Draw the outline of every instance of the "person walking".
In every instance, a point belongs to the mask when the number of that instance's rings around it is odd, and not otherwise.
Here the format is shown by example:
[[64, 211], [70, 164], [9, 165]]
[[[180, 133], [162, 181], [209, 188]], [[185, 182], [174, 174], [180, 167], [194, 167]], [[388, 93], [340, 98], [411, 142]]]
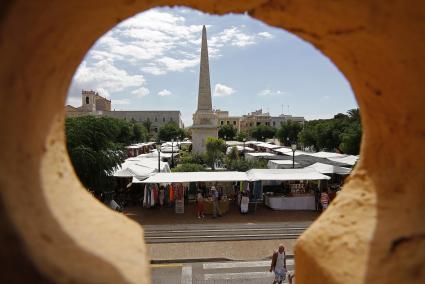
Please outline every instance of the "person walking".
[[327, 190], [324, 190], [321, 194], [320, 200], [322, 207], [323, 212], [328, 207], [329, 203], [329, 196], [327, 192]]
[[201, 192], [198, 192], [197, 197], [197, 217], [198, 219], [203, 218], [205, 218], [204, 211], [204, 199]]
[[277, 251], [273, 253], [272, 260], [270, 270], [270, 272], [274, 272], [275, 276], [275, 278], [273, 282], [273, 284], [281, 284], [286, 278], [287, 269], [286, 266], [286, 258], [285, 249], [283, 244], [280, 244]]
[[221, 217], [221, 215], [219, 207], [218, 197], [218, 192], [214, 185], [211, 188], [211, 193], [213, 201], [213, 218], [216, 218], [217, 216]]

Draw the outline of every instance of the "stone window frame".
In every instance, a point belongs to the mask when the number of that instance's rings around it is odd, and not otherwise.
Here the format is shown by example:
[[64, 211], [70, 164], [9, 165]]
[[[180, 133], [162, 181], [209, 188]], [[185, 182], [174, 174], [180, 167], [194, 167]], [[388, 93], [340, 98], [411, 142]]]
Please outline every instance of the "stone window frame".
[[[417, 0], [403, 6], [400, 1], [389, 2], [378, 0], [371, 6], [367, 0], [353, 5], [349, 2], [321, 1], [320, 5], [309, 5], [303, 2], [257, 1], [238, 1], [231, 5], [222, 1], [189, 2], [171, 1], [163, 2], [127, 1], [121, 5], [104, 2], [100, 10], [95, 4], [78, 10], [76, 3], [85, 4], [83, 0], [53, 2], [48, 5], [17, 0], [5, 5], [0, 23], [3, 31], [13, 27], [20, 40], [6, 32], [0, 48], [5, 59], [0, 67], [8, 80], [1, 80], [2, 99], [6, 96], [7, 107], [0, 113], [7, 122], [2, 125], [2, 133], [9, 133], [0, 143], [5, 150], [1, 159], [7, 166], [0, 171], [2, 186], [1, 197], [6, 213], [1, 215], [12, 253], [8, 259], [12, 269], [5, 269], [8, 276], [32, 281], [19, 281], [23, 283], [47, 282], [106, 283], [149, 283], [149, 277], [146, 250], [140, 237], [144, 232], [139, 226], [99, 204], [80, 185], [66, 155], [63, 126], [63, 104], [69, 84], [78, 62], [98, 38], [119, 21], [156, 5], [187, 5], [205, 12], [213, 12], [218, 14], [247, 12], [255, 18], [273, 26], [284, 28], [312, 44], [330, 58], [351, 84], [361, 109], [364, 137], [361, 148], [362, 156], [338, 197], [321, 217], [298, 239], [295, 250], [297, 261], [297, 283], [378, 283], [423, 282], [425, 275], [412, 273], [423, 264], [424, 252], [418, 249], [423, 239], [420, 231], [423, 217], [421, 206], [412, 206], [423, 194], [422, 159], [409, 159], [423, 156], [423, 141], [422, 108], [424, 101], [422, 84], [424, 71], [422, 56], [423, 31], [425, 24], [416, 15], [423, 12], [423, 4]], [[23, 203], [23, 193], [32, 195], [32, 203]], [[67, 189], [67, 197], [61, 197], [57, 189]], [[409, 164], [410, 175], [403, 173], [405, 164]], [[10, 120], [16, 113], [22, 114], [22, 119]], [[34, 41], [34, 35], [42, 35], [44, 40]], [[25, 169], [17, 163], [23, 160], [27, 161]], [[58, 65], [62, 67], [61, 72], [52, 72]], [[31, 77], [21, 70], [32, 70]], [[31, 215], [31, 223], [22, 217]], [[94, 228], [98, 237], [93, 239]], [[39, 50], [52, 50], [41, 54]], [[112, 232], [120, 232], [119, 238]], [[94, 269], [103, 273], [92, 273]], [[88, 11], [93, 17], [87, 18]]]

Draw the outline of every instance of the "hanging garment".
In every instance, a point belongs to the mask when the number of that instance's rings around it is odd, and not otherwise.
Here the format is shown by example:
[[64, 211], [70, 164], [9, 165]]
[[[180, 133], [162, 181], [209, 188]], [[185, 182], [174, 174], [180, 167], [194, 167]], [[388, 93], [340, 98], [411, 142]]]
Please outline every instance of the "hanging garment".
[[159, 193], [159, 202], [160, 206], [163, 206], [164, 204], [165, 195], [164, 188], [160, 188]]
[[150, 204], [152, 208], [155, 204], [154, 191], [152, 188], [151, 193], [151, 203]]
[[170, 203], [173, 203], [174, 201], [175, 195], [174, 197], [175, 193], [174, 190], [174, 186], [172, 185], [170, 185]]
[[249, 197], [247, 196], [243, 196], [241, 199], [241, 213], [248, 213], [249, 199]]
[[146, 184], [144, 188], [143, 201], [143, 207], [146, 207], [147, 201], [147, 186]]
[[151, 189], [150, 184], [147, 185], [146, 202], [146, 208], [150, 208], [151, 200], [150, 187]]
[[168, 206], [169, 202], [169, 185], [166, 185], [164, 189], [164, 204], [167, 204]]
[[258, 200], [262, 198], [262, 185], [261, 181], [255, 181], [254, 183], [253, 194], [254, 200]]

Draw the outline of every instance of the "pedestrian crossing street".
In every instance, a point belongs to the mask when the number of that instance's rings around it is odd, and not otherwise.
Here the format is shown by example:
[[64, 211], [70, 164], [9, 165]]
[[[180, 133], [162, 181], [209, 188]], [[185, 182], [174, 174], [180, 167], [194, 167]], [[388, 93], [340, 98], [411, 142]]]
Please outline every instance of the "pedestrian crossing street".
[[[225, 283], [247, 283], [251, 284], [264, 283], [272, 283], [274, 278], [274, 273], [269, 272], [271, 261], [269, 260], [265, 261], [261, 260], [259, 261], [234, 261], [216, 262], [196, 263], [178, 264], [152, 265], [152, 283], [158, 284], [167, 283], [198, 284]], [[294, 259], [287, 259], [287, 270], [294, 270]], [[287, 280], [283, 283], [288, 283]]]

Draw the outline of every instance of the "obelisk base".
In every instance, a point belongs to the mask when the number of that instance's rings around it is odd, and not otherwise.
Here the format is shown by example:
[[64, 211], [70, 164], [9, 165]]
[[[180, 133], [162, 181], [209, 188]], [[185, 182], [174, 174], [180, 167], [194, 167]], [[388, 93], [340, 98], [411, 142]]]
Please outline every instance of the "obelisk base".
[[218, 136], [217, 129], [216, 127], [212, 128], [198, 128], [194, 127], [193, 129], [192, 127], [192, 153], [196, 153], [201, 154], [206, 152], [206, 141], [208, 137], [212, 137], [217, 138]]

